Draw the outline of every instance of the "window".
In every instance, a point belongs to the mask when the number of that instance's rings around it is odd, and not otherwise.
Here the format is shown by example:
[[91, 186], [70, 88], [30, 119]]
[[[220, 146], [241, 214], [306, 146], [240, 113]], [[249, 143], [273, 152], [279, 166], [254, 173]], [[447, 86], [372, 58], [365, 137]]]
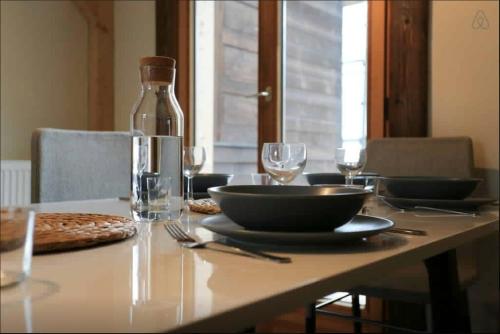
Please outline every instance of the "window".
[[257, 92], [258, 72], [258, 1], [195, 1], [195, 111], [195, 142], [204, 146], [207, 152], [207, 160], [203, 170], [208, 172], [249, 173], [257, 171], [257, 98], [253, 95]]
[[288, 142], [305, 142], [308, 150], [308, 159], [305, 171], [318, 172], [335, 172], [334, 153], [336, 147], [364, 145], [366, 140], [367, 31], [367, 1], [293, 1], [285, 3], [285, 17], [286, 32], [284, 61], [286, 65], [284, 92], [285, 105], [284, 112], [284, 140]]
[[[205, 146], [208, 154], [204, 172], [225, 172], [237, 174], [246, 174], [257, 171], [259, 147], [264, 143], [258, 132], [268, 120], [259, 119], [259, 110], [263, 104], [257, 96], [259, 81], [259, 71], [264, 67], [268, 71], [281, 71], [281, 86], [273, 87], [272, 99], [280, 99], [280, 115], [276, 129], [279, 133], [275, 137], [287, 142], [303, 142], [308, 146], [307, 172], [335, 171], [334, 151], [337, 146], [365, 146], [367, 134], [367, 77], [368, 1], [294, 1], [272, 2], [278, 6], [281, 16], [274, 20], [262, 9], [263, 5], [256, 1], [194, 1], [195, 124], [194, 128], [196, 144]], [[276, 24], [280, 25], [276, 43], [282, 46], [281, 55], [269, 55], [267, 45], [261, 45], [264, 50], [259, 50], [259, 36], [273, 34], [271, 30], [263, 31]], [[272, 58], [281, 59], [280, 65], [266, 63]]]

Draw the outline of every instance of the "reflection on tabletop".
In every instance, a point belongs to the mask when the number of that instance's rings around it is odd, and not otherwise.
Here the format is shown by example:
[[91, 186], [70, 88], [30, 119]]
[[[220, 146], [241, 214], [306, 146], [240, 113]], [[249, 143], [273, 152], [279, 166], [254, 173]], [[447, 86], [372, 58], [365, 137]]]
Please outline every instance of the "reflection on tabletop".
[[[317, 247], [252, 245], [260, 250], [289, 254], [293, 264], [286, 265], [218, 253], [200, 249], [186, 249], [181, 247], [170, 237], [161, 224], [138, 224], [139, 230], [135, 237], [121, 242], [85, 250], [34, 257], [33, 277], [10, 290], [2, 290], [2, 332], [17, 331], [53, 331], [59, 329], [69, 331], [157, 331], [174, 330], [181, 326], [246, 307], [256, 306], [255, 299], [283, 302], [280, 298], [286, 293], [296, 291], [297, 285], [320, 289], [316, 282], [327, 280], [337, 283], [359, 279], [373, 270], [377, 274], [378, 264], [386, 264], [396, 268], [395, 257], [403, 261], [407, 258], [421, 258], [437, 245], [446, 249], [458, 239], [463, 242], [475, 235], [494, 231], [498, 207], [492, 212], [483, 211], [477, 216], [417, 217], [413, 211], [399, 212], [381, 203], [371, 195], [365, 203], [371, 215], [390, 218], [398, 227], [423, 229], [429, 232], [426, 237], [399, 235], [384, 233], [354, 242]], [[53, 212], [91, 212], [127, 215], [129, 203], [115, 199], [106, 200], [44, 204], [36, 207]], [[204, 240], [218, 237], [198, 224], [206, 215], [190, 212], [182, 216], [182, 225], [186, 232]], [[42, 284], [36, 289], [23, 292], [22, 288], [28, 284]], [[274, 281], [268, 277], [278, 277]]]
[[[1, 315], [2, 319], [12, 319], [18, 326], [15, 331], [33, 332], [32, 304], [35, 302], [50, 298], [54, 294], [58, 293], [60, 289], [58, 285], [50, 281], [35, 279], [29, 277], [25, 280], [17, 285], [8, 287], [2, 290], [1, 295]], [[2, 332], [8, 332], [9, 330], [2, 327]]]

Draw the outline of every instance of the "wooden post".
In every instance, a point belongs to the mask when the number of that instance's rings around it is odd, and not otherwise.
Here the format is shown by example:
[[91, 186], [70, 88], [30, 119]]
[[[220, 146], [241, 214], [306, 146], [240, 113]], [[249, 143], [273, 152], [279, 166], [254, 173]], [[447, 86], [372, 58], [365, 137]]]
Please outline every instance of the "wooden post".
[[281, 141], [281, 99], [280, 94], [281, 88], [280, 75], [279, 70], [281, 66], [280, 34], [281, 30], [279, 26], [280, 22], [280, 6], [278, 1], [259, 1], [259, 42], [258, 92], [261, 92], [270, 90], [272, 97], [270, 101], [261, 97], [258, 98], [258, 172], [264, 172], [261, 159], [261, 151], [264, 142], [277, 142]]
[[88, 65], [89, 69], [88, 84], [88, 129], [91, 130], [109, 131], [114, 129], [114, 11], [114, 5], [113, 1], [93, 1], [72, 1], [76, 6], [88, 23]]
[[380, 138], [384, 137], [384, 115], [385, 93], [385, 80], [386, 32], [386, 1], [370, 1], [368, 5], [368, 91], [367, 95], [368, 139]]
[[193, 143], [192, 135], [193, 131], [193, 127], [191, 113], [192, 106], [191, 105], [192, 85], [191, 80], [191, 29], [190, 25], [191, 5], [191, 1], [165, 0], [156, 0], [155, 4], [156, 16], [156, 55], [172, 57], [176, 60], [176, 74], [175, 93], [184, 115], [184, 145], [188, 146]]
[[418, 137], [427, 136], [428, 102], [428, 39], [429, 1], [406, 1], [387, 1], [387, 70], [386, 77], [387, 81], [386, 92], [387, 96], [386, 115], [387, 127], [385, 136], [396, 137]]

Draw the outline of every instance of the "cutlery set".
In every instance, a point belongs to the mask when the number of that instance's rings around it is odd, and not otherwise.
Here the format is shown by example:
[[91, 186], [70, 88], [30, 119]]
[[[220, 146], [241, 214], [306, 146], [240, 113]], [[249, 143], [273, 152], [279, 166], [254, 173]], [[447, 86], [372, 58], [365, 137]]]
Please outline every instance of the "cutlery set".
[[[414, 206], [414, 209], [421, 210], [426, 210], [439, 212], [444, 213], [449, 215], [470, 216], [474, 217], [478, 215], [477, 213], [473, 212], [465, 212], [453, 210], [437, 208], [430, 207], [424, 206]], [[440, 216], [444, 216], [446, 215], [442, 215]]]
[[[459, 216], [468, 216], [475, 217], [479, 215], [478, 213], [474, 212], [468, 212], [446, 209], [423, 206], [416, 205], [412, 207], [412, 209], [419, 210], [424, 210], [437, 212], [442, 213], [437, 215], [427, 215], [415, 214], [415, 216], [420, 217], [434, 217]], [[402, 213], [406, 212], [406, 209], [401, 208], [397, 207], [389, 202], [381, 196], [378, 196], [378, 199], [382, 201], [386, 205]]]
[[420, 236], [426, 236], [427, 234], [427, 232], [423, 230], [413, 229], [403, 228], [399, 228], [393, 227], [388, 230], [385, 232], [394, 233], [405, 234], [409, 235]]
[[278, 256], [259, 251], [228, 245], [219, 240], [200, 242], [186, 233], [178, 223], [174, 222], [164, 223], [164, 226], [167, 231], [182, 247], [189, 248], [204, 248], [216, 251], [238, 255], [261, 259], [267, 260], [279, 263], [290, 263], [291, 259], [287, 257]]

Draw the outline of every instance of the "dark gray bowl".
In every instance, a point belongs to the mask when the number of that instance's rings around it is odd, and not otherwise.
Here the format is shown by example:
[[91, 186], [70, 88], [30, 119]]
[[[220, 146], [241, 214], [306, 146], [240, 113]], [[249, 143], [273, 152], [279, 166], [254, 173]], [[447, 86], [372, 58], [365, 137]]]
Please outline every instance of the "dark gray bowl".
[[282, 186], [262, 185], [246, 186], [222, 186], [208, 189], [209, 194], [219, 205], [224, 213], [236, 223], [250, 230], [301, 232], [331, 231], [349, 221], [359, 211], [370, 192], [362, 189], [341, 187], [301, 186]]
[[[336, 184], [345, 184], [345, 178], [342, 174], [338, 173], [305, 173], [304, 175], [310, 185]], [[366, 177], [375, 177], [379, 174], [366, 172], [367, 173], [362, 173], [354, 177], [353, 183], [357, 185], [365, 185]]]
[[438, 177], [402, 177], [384, 177], [380, 178], [381, 182], [385, 185], [385, 189], [391, 194], [396, 197], [419, 199], [463, 199], [470, 195], [477, 186], [481, 179], [473, 178], [460, 178]]
[[[193, 177], [193, 193], [207, 193], [207, 188], [213, 187], [227, 185], [233, 176], [232, 174], [210, 173], [198, 174]], [[184, 191], [187, 192], [187, 178], [184, 178]]]

